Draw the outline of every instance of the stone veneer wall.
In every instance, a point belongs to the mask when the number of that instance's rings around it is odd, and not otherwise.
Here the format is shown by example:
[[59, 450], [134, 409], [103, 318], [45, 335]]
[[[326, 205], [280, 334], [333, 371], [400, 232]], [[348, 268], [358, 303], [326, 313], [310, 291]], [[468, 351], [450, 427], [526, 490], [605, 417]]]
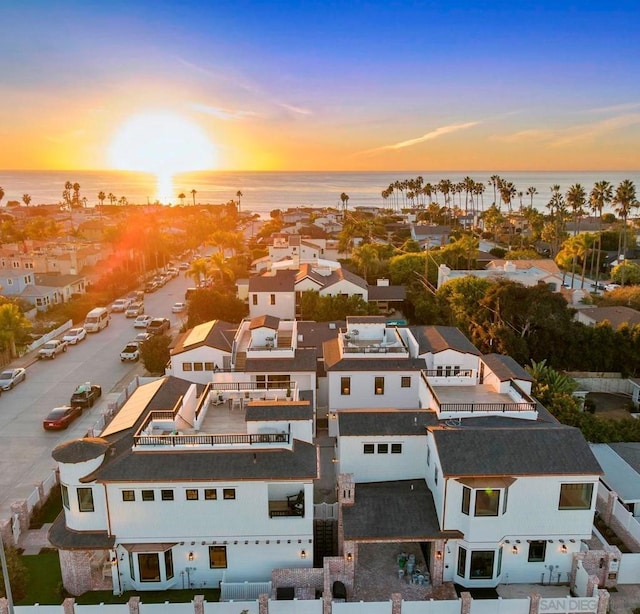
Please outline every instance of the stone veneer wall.
[[63, 586], [69, 593], [76, 596], [92, 590], [112, 590], [112, 579], [105, 579], [102, 575], [102, 568], [103, 562], [108, 560], [108, 552], [85, 550], [58, 550], [59, 555]]
[[277, 588], [282, 587], [288, 587], [312, 589], [315, 597], [315, 591], [322, 591], [324, 588], [324, 570], [320, 568], [281, 568], [272, 570], [272, 593], [271, 598], [275, 598]]

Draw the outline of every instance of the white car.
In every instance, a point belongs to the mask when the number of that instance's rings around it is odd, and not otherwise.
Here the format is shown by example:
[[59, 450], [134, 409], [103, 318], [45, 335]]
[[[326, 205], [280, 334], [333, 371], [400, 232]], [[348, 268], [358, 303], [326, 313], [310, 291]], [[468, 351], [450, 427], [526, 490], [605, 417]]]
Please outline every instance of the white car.
[[74, 345], [86, 338], [86, 331], [82, 326], [77, 328], [72, 328], [67, 331], [63, 337], [63, 340], [69, 344]]
[[127, 298], [122, 299], [118, 299], [112, 304], [111, 311], [115, 313], [118, 312], [123, 312], [130, 306], [131, 300]]
[[146, 341], [147, 340], [151, 337], [151, 334], [146, 332], [141, 332], [136, 335], [136, 337], [131, 341], [138, 344], [139, 345]]
[[0, 389], [5, 390], [9, 390], [13, 388], [16, 384], [26, 379], [26, 370], [23, 368], [16, 368], [3, 371], [0, 375]]
[[134, 318], [144, 313], [144, 302], [133, 302], [127, 308], [125, 312], [125, 318]]
[[174, 303], [171, 309], [172, 313], [179, 313], [183, 312], [186, 308], [186, 303], [182, 302], [177, 302], [175, 303]]
[[153, 317], [147, 314], [143, 314], [136, 317], [133, 323], [134, 328], [147, 328], [148, 324], [152, 321]]

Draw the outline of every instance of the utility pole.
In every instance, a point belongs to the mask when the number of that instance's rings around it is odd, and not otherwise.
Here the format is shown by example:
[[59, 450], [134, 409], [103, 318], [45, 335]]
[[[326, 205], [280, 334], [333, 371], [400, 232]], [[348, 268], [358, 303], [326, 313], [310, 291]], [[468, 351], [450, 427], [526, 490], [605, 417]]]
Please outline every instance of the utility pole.
[[1, 564], [5, 590], [6, 596], [8, 603], [8, 610], [9, 614], [14, 614], [13, 601], [11, 590], [9, 577], [2, 535], [0, 531], [0, 560]]

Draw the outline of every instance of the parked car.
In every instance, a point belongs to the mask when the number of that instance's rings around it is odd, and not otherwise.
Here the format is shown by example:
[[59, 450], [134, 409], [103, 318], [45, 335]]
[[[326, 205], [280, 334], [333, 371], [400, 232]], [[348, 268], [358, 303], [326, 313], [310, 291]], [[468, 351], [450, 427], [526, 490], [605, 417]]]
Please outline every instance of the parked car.
[[172, 313], [180, 313], [186, 310], [186, 303], [182, 302], [177, 302], [175, 303], [174, 303], [171, 309]]
[[178, 277], [179, 273], [179, 272], [178, 268], [172, 267], [171, 267], [167, 269], [167, 274], [172, 278]]
[[83, 411], [82, 407], [61, 406], [53, 409], [43, 421], [43, 428], [46, 430], [60, 430], [65, 429], [76, 419], [81, 416]]
[[143, 302], [144, 300], [144, 292], [140, 290], [136, 291], [132, 291], [127, 295], [127, 299], [128, 297], [132, 303], [135, 302]]
[[124, 312], [129, 306], [132, 301], [128, 298], [121, 298], [123, 299], [118, 299], [112, 304], [111, 311], [114, 312]]
[[178, 266], [178, 269], [182, 271], [185, 271], [189, 269], [189, 264], [185, 262], [181, 262]]
[[8, 390], [12, 389], [15, 385], [26, 379], [26, 370], [23, 368], [14, 368], [3, 371], [0, 375], [0, 390]]
[[147, 314], [143, 314], [136, 317], [133, 324], [134, 328], [147, 328], [149, 324], [152, 321], [153, 317]]
[[70, 399], [70, 405], [73, 407], [89, 408], [93, 406], [99, 397], [100, 398], [102, 393], [101, 386], [87, 382], [78, 386], [77, 386]]
[[134, 318], [144, 313], [144, 303], [140, 302], [134, 302], [129, 305], [125, 312], [125, 318]]
[[154, 292], [159, 288], [158, 284], [154, 281], [150, 281], [145, 284], [144, 288], [144, 292], [146, 293], [150, 293]]
[[162, 334], [170, 330], [170, 321], [166, 318], [153, 318], [147, 327], [147, 332], [153, 335], [158, 334]]
[[139, 347], [138, 343], [134, 342], [129, 342], [123, 349], [120, 353], [120, 358], [122, 362], [134, 361], [138, 361], [140, 357]]
[[53, 359], [59, 354], [67, 351], [67, 342], [63, 340], [50, 340], [44, 344], [39, 351], [38, 354], [39, 359], [46, 358]]
[[142, 332], [137, 334], [135, 338], [134, 337], [133, 342], [137, 343], [139, 346], [152, 336], [148, 333], [146, 332]]
[[610, 283], [605, 285], [605, 291], [609, 292], [621, 287], [619, 284], [614, 283]]
[[69, 345], [74, 345], [86, 338], [86, 331], [82, 326], [77, 328], [72, 328], [67, 331], [63, 337], [63, 341], [66, 341]]

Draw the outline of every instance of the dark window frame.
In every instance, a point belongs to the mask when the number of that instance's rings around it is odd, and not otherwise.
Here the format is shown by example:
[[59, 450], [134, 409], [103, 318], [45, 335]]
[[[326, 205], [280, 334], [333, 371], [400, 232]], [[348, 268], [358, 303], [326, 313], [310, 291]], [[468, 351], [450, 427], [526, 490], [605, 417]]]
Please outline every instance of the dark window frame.
[[76, 491], [79, 511], [84, 513], [85, 512], [95, 512], [95, 505], [93, 496], [93, 492], [92, 488], [88, 487], [79, 487]]

